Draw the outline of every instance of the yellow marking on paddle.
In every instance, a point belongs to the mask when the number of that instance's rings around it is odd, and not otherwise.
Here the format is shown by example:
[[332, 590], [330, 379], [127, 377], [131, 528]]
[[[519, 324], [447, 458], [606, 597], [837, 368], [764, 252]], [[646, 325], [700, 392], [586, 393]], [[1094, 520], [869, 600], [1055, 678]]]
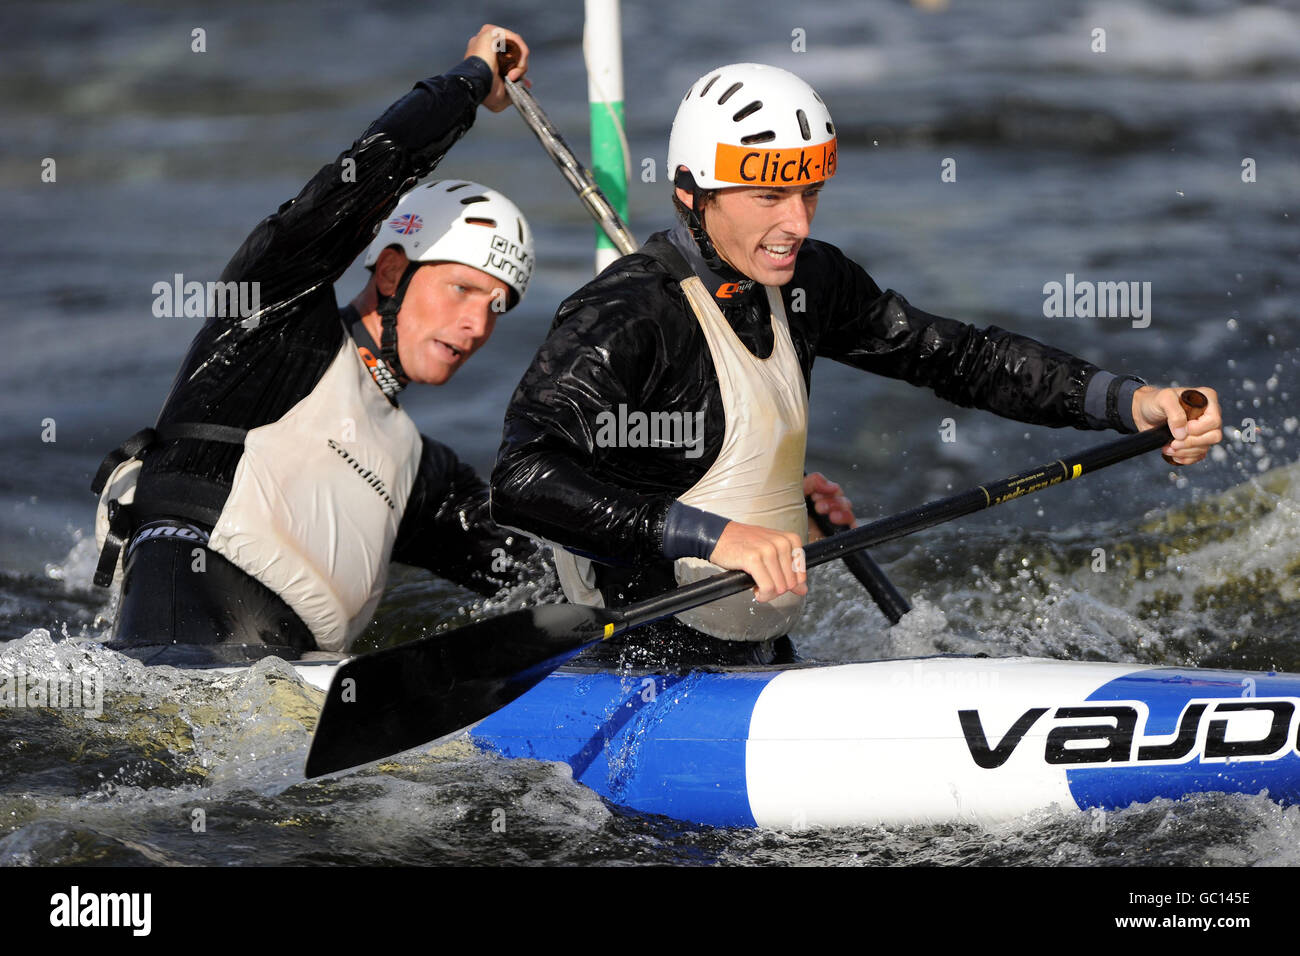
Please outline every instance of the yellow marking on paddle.
[[1072, 479], [1079, 477], [1082, 473], [1082, 466], [1076, 463], [1073, 467], [1073, 471], [1071, 477]]
[[989, 507], [991, 504], [991, 499], [989, 494], [987, 490], [984, 486], [979, 486], [980, 490], [984, 492], [986, 499], [986, 506], [984, 507]]
[[602, 640], [610, 638], [613, 634], [615, 630], [615, 626], [612, 622], [605, 625], [604, 633]]

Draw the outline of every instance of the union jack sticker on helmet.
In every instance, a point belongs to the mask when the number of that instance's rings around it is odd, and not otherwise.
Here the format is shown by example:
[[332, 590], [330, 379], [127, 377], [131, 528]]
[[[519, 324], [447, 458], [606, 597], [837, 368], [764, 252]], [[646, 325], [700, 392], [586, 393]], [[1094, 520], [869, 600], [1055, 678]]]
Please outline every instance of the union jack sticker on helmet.
[[423, 226], [423, 221], [422, 217], [414, 213], [406, 213], [389, 221], [389, 226], [400, 235], [409, 235], [418, 232]]
[[533, 268], [534, 243], [531, 231], [519, 207], [494, 189], [464, 179], [425, 182], [406, 192], [380, 225], [364, 256], [363, 267], [374, 268], [382, 252], [390, 247], [400, 248], [411, 263], [461, 263], [506, 283], [512, 293], [507, 308], [513, 307], [524, 296]]

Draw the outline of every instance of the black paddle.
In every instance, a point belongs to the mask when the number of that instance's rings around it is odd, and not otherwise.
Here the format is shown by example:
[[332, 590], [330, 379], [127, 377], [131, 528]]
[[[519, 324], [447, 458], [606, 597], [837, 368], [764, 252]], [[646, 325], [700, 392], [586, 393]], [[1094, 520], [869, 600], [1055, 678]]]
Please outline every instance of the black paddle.
[[[352, 767], [416, 747], [464, 729], [516, 699], [587, 646], [651, 622], [754, 587], [754, 581], [745, 571], [729, 571], [616, 610], [565, 604], [536, 606], [348, 660], [337, 669], [314, 735], [305, 770], [309, 778]], [[1173, 440], [1167, 426], [1160, 426], [996, 482], [842, 532], [806, 546], [805, 563], [809, 568], [1066, 481], [1158, 448]], [[1181, 394], [1185, 407], [1204, 409], [1206, 398], [1189, 389]]]
[[[885, 573], [868, 553], [864, 550], [845, 556], [843, 560], [852, 574], [864, 587], [892, 624], [897, 624], [905, 614], [911, 610], [910, 606]], [[822, 534], [827, 537], [849, 531], [850, 527], [833, 523], [828, 516], [817, 512], [812, 498], [806, 498], [808, 514]]]

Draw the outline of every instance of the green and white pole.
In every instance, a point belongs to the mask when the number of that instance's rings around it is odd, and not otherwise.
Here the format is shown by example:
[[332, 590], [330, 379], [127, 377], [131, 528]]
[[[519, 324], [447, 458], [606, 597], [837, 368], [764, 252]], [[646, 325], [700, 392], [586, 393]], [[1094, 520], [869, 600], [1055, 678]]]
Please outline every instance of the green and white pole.
[[[587, 64], [593, 173], [596, 183], [620, 217], [626, 222], [628, 215], [628, 156], [624, 125], [623, 86], [619, 0], [585, 0], [584, 52]], [[599, 273], [622, 254], [597, 225], [595, 267]]]

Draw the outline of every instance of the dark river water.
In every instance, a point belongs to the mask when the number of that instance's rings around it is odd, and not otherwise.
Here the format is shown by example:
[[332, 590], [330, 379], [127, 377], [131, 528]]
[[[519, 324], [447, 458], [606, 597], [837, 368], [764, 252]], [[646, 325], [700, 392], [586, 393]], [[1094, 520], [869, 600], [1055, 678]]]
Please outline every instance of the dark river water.
[[[301, 764], [322, 696], [275, 663], [221, 680], [145, 668], [99, 647], [114, 610], [90, 581], [94, 562], [91, 475], [104, 453], [155, 417], [197, 320], [154, 317], [152, 284], [176, 275], [212, 280], [248, 231], [419, 78], [453, 65], [485, 15], [477, 4], [284, 3], [41, 3], [39, 18], [13, 4], [0, 8], [0, 313], [7, 339], [0, 362], [0, 674], [92, 668], [104, 677], [104, 716], [94, 719], [55, 709], [0, 710], [0, 864], [627, 863], [712, 864], [1293, 864], [1300, 861], [1300, 810], [1254, 795], [1159, 801], [1115, 812], [1104, 833], [1076, 810], [1053, 811], [1003, 824], [771, 832], [698, 828], [621, 811], [574, 782], [564, 765], [487, 758], [462, 741], [324, 782], [303, 782]], [[1300, 6], [1208, 2], [1000, 2], [924, 10], [907, 3], [820, 0], [778, 14], [745, 2], [624, 3], [627, 133], [634, 173], [652, 158], [661, 175], [631, 184], [631, 226], [641, 238], [671, 222], [662, 161], [676, 102], [695, 77], [721, 62], [767, 61], [798, 72], [822, 93], [840, 130], [840, 169], [819, 210], [814, 235], [839, 245], [879, 281], [928, 311], [1015, 330], [1152, 382], [1216, 387], [1223, 399], [1226, 439], [1205, 464], [1176, 472], [1153, 456], [879, 549], [878, 557], [917, 609], [892, 629], [842, 569], [824, 569], [796, 638], [805, 656], [829, 660], [965, 653], [1300, 671], [1300, 483], [1297, 190], [1300, 185]], [[822, 360], [814, 376], [809, 465], [844, 483], [862, 519], [876, 517], [1030, 467], [1103, 437], [1020, 425]], [[591, 275], [592, 224], [517, 116], [484, 114], [438, 172], [499, 186], [521, 205], [537, 233], [538, 272], [525, 304], [500, 322], [492, 343], [447, 387], [409, 391], [404, 401], [416, 423], [483, 471], [492, 466], [504, 405], [563, 297]], [[532, 43], [534, 93], [580, 156], [589, 156], [580, 4], [497, 3], [489, 15]], [[365, 641], [379, 645], [533, 600], [545, 586], [486, 602], [422, 574], [401, 569]], [[1146, 319], [1047, 316], [1043, 286], [1068, 279], [1149, 283]], [[495, 807], [512, 808], [508, 839], [489, 826]], [[345, 300], [363, 283], [358, 263], [337, 286]], [[208, 839], [194, 839], [194, 810], [205, 811]], [[1110, 558], [1105, 574], [1091, 570], [1095, 548]], [[207, 52], [192, 52], [192, 30], [202, 28]]]

